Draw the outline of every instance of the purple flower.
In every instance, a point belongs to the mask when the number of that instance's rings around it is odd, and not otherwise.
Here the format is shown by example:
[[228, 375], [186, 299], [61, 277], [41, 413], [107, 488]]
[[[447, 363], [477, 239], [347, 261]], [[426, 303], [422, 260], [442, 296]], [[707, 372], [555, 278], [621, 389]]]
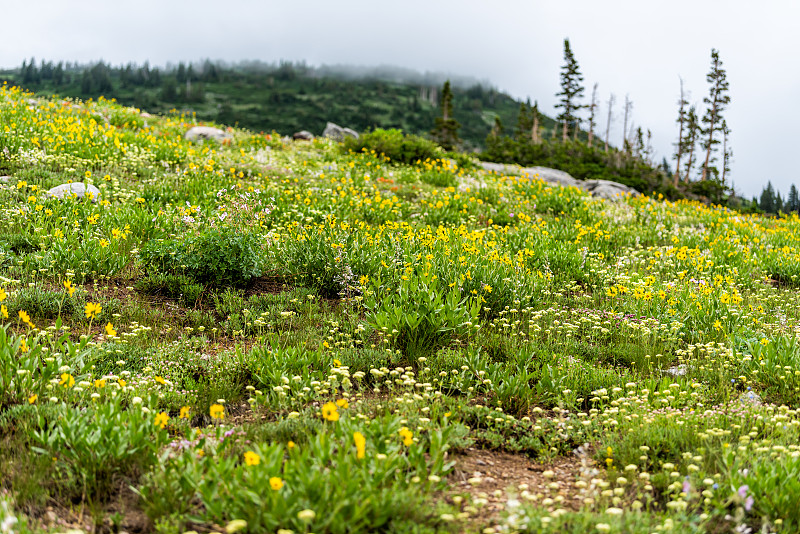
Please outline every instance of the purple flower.
[[690, 493], [691, 489], [691, 485], [689, 481], [687, 480], [685, 480], [683, 484], [682, 491], [688, 495]]
[[745, 500], [745, 502], [744, 506], [745, 510], [749, 512], [751, 510], [754, 503], [754, 498], [751, 496]]
[[745, 499], [749, 490], [749, 486], [747, 485], [743, 485], [741, 486], [740, 486], [737, 492], [740, 497], [740, 498]]

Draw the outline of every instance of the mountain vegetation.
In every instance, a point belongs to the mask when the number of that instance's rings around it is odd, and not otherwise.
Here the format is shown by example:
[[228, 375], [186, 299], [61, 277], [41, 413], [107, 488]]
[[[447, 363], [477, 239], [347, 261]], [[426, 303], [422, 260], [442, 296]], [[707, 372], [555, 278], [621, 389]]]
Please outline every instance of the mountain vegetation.
[[[186, 139], [200, 121], [192, 113], [154, 115], [101, 98], [88, 101], [48, 97], [0, 84], [0, 533], [26, 534], [46, 532], [408, 534], [513, 533], [798, 533], [800, 525], [800, 216], [745, 214], [721, 206], [642, 195], [601, 200], [576, 187], [553, 186], [536, 178], [488, 171], [445, 153], [433, 140], [378, 128], [355, 140], [305, 139], [220, 127], [221, 141]], [[518, 134], [534, 147], [537, 108], [528, 104]], [[645, 132], [636, 128], [629, 160], [648, 158]], [[549, 148], [588, 149], [581, 139], [563, 141], [561, 124]]]

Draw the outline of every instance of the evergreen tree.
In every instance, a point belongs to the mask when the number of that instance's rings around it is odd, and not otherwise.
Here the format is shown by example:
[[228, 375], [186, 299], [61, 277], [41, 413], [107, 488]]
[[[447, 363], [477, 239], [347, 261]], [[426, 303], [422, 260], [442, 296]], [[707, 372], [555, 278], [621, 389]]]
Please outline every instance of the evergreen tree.
[[760, 197], [758, 205], [760, 210], [767, 213], [775, 213], [775, 193], [771, 182], [768, 182], [767, 186], [763, 189]]
[[703, 138], [701, 144], [706, 153], [705, 160], [702, 170], [701, 181], [706, 179], [717, 170], [710, 165], [716, 160], [712, 156], [716, 145], [721, 142], [715, 134], [722, 131], [722, 113], [730, 102], [730, 98], [727, 94], [728, 84], [725, 71], [722, 67], [722, 62], [716, 49], [711, 50], [711, 69], [707, 75], [707, 80], [710, 84], [709, 96], [705, 98], [704, 102], [708, 107], [702, 121], [705, 126], [702, 130]]
[[699, 133], [699, 125], [695, 107], [691, 106], [687, 114], [687, 120], [685, 137], [683, 141], [688, 158], [684, 170], [684, 181], [688, 183], [695, 161], [695, 150]]
[[557, 120], [562, 122], [563, 126], [562, 135], [562, 141], [566, 142], [570, 128], [578, 131], [580, 120], [576, 113], [583, 107], [580, 103], [584, 90], [582, 85], [583, 77], [580, 72], [578, 64], [572, 52], [569, 39], [564, 39], [564, 55], [565, 63], [561, 68], [560, 80], [561, 86], [561, 91], [555, 95], [561, 99], [555, 107], [563, 110], [557, 117]]
[[519, 140], [528, 140], [533, 126], [533, 119], [531, 106], [529, 101], [527, 102], [521, 102], [520, 105], [517, 123], [515, 130], [515, 137]]
[[448, 79], [444, 84], [440, 101], [441, 112], [441, 116], [436, 119], [435, 128], [431, 133], [434, 140], [442, 146], [445, 150], [450, 151], [454, 150], [459, 141], [458, 132], [460, 125], [453, 116], [452, 101], [453, 96], [450, 85], [450, 81]]
[[795, 212], [800, 211], [800, 198], [798, 195], [798, 191], [795, 184], [791, 184], [787, 198], [786, 206], [787, 212]]

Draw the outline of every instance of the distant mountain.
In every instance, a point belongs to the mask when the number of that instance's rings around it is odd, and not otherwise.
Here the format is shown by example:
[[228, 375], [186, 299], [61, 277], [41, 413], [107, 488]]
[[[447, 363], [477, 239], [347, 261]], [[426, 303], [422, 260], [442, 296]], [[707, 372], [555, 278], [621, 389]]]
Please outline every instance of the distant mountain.
[[[364, 67], [343, 65], [310, 67], [302, 63], [267, 63], [255, 61], [232, 64], [208, 61], [192, 64], [172, 64], [162, 68], [131, 64], [115, 67], [102, 62], [85, 65], [30, 61], [16, 69], [0, 72], [0, 77], [34, 91], [88, 99], [102, 96], [155, 113], [166, 113], [173, 109], [196, 112], [198, 119], [239, 126], [258, 131], [275, 131], [287, 135], [305, 129], [319, 136], [328, 121], [362, 131], [378, 128], [398, 128], [408, 133], [425, 135], [431, 130], [438, 115], [439, 95], [443, 82], [449, 78], [454, 89], [454, 115], [461, 125], [459, 133], [465, 150], [482, 149], [497, 117], [510, 131], [517, 122], [521, 102], [475, 78], [437, 73], [423, 73], [392, 66]], [[545, 117], [542, 126], [545, 131], [554, 127], [552, 119]]]

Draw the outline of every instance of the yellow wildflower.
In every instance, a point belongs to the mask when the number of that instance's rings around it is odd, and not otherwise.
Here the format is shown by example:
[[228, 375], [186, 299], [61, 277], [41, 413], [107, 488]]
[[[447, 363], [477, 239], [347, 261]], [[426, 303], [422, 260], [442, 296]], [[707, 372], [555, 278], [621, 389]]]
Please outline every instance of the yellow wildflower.
[[332, 402], [329, 402], [322, 406], [322, 415], [325, 420], [334, 422], [339, 420], [339, 415], [337, 405]]
[[210, 406], [210, 416], [214, 419], [224, 419], [225, 411], [223, 406], [219, 404], [214, 404]]
[[284, 484], [282, 480], [278, 477], [272, 477], [269, 479], [269, 483], [272, 490], [276, 491], [280, 490], [283, 486]]
[[85, 313], [87, 318], [93, 319], [97, 317], [101, 313], [102, 309], [101, 305], [94, 303], [90, 302], [85, 305]]
[[406, 426], [400, 429], [399, 433], [403, 439], [404, 445], [409, 446], [413, 443], [413, 434]]
[[252, 466], [259, 465], [260, 461], [260, 456], [256, 453], [252, 451], [246, 451], [244, 454], [244, 460], [247, 466]]
[[167, 423], [169, 420], [169, 416], [166, 412], [162, 412], [158, 414], [157, 414], [154, 421], [155, 425], [161, 427], [159, 428], [163, 429], [166, 427]]
[[365, 457], [365, 450], [366, 440], [362, 433], [358, 432], [354, 432], [353, 437], [357, 451], [357, 458], [361, 459]]

